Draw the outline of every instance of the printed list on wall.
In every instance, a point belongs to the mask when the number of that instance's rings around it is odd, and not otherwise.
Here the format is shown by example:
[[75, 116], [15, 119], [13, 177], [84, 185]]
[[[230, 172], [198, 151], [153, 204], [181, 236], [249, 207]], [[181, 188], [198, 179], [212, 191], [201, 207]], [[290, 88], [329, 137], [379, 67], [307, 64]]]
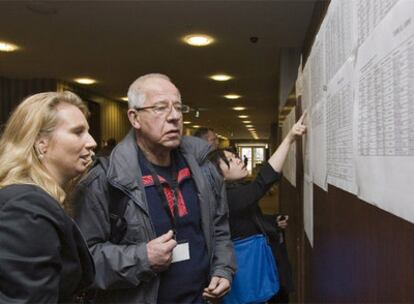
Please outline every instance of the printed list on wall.
[[[307, 177], [324, 189], [323, 184], [324, 179], [330, 184], [357, 195], [363, 200], [409, 221], [414, 223], [414, 189], [409, 181], [414, 169], [414, 103], [412, 99], [414, 95], [414, 0], [353, 0], [347, 1], [333, 0], [313, 44], [311, 52], [299, 80], [302, 84], [302, 100], [310, 115], [309, 120], [310, 148], [310, 155], [304, 159], [305, 165], [310, 171]], [[326, 149], [325, 154], [320, 152], [321, 147]]]

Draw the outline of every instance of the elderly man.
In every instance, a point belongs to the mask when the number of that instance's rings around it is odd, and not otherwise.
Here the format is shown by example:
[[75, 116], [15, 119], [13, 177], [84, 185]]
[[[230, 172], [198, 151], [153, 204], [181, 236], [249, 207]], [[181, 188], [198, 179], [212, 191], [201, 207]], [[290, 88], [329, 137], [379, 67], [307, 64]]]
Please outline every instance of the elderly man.
[[235, 269], [234, 255], [229, 233], [226, 201], [217, 202], [217, 195], [213, 195], [211, 179], [204, 173], [203, 167], [209, 163], [204, 159], [210, 148], [206, 142], [193, 137], [182, 137], [183, 114], [189, 110], [188, 106], [182, 104], [179, 91], [166, 75], [148, 74], [137, 79], [130, 87], [128, 93], [129, 104], [128, 115], [132, 128], [128, 135], [113, 149], [106, 171], [103, 165], [96, 165], [79, 186], [75, 199], [78, 203], [76, 219], [86, 238], [95, 261], [97, 275], [94, 283], [98, 291], [97, 300], [113, 303], [200, 303], [206, 300], [214, 301], [224, 295], [229, 289]]
[[211, 145], [214, 150], [218, 148], [219, 144], [219, 140], [216, 134], [213, 129], [204, 127], [202, 128], [198, 128], [194, 134], [194, 136], [201, 138], [205, 140]]

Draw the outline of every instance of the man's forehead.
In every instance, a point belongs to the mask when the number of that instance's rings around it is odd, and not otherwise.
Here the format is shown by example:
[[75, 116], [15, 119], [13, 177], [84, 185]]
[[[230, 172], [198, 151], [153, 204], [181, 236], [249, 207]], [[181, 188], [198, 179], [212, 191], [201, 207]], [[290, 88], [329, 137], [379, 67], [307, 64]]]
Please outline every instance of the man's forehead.
[[145, 89], [148, 93], [159, 94], [179, 94], [179, 92], [175, 85], [169, 81], [165, 79], [159, 78], [157, 78], [153, 77], [155, 78], [150, 78], [145, 81], [144, 84]]

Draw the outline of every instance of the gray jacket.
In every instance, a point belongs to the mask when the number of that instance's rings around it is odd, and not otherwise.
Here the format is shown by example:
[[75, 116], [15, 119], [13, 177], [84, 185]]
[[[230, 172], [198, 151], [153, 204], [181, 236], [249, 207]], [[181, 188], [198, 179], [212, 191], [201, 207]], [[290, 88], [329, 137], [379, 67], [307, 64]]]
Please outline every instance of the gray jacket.
[[[157, 303], [159, 280], [158, 274], [151, 270], [148, 260], [146, 246], [147, 242], [156, 237], [150, 218], [144, 187], [141, 181], [141, 172], [138, 160], [138, 154], [135, 133], [132, 129], [121, 143], [117, 145], [111, 155], [108, 170], [106, 174], [101, 166], [94, 167], [88, 175], [79, 185], [74, 199], [77, 205], [75, 218], [84, 234], [94, 259], [96, 268], [95, 286], [100, 290], [106, 290], [98, 292], [98, 301], [113, 303]], [[210, 275], [227, 278], [231, 284], [235, 269], [235, 258], [229, 231], [227, 205], [225, 198], [225, 189], [224, 184], [221, 180], [221, 195], [213, 195], [211, 180], [205, 175], [212, 167], [205, 159], [210, 147], [207, 143], [194, 137], [184, 137], [179, 148], [187, 162], [198, 190], [202, 227], [210, 260]], [[109, 241], [110, 233], [110, 226], [108, 210], [109, 199], [108, 184], [119, 189], [129, 198], [124, 216], [128, 224], [126, 234], [119, 244], [114, 244]]]

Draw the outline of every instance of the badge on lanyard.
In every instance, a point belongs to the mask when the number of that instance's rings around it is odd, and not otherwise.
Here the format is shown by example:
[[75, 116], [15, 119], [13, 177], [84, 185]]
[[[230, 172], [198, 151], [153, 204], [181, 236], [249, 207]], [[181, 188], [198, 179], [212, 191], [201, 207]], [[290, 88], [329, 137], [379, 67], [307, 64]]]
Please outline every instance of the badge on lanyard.
[[190, 259], [189, 242], [187, 241], [182, 241], [182, 242], [177, 244], [177, 246], [173, 249], [172, 256], [172, 261], [171, 263], [181, 262], [182, 261], [188, 260]]

